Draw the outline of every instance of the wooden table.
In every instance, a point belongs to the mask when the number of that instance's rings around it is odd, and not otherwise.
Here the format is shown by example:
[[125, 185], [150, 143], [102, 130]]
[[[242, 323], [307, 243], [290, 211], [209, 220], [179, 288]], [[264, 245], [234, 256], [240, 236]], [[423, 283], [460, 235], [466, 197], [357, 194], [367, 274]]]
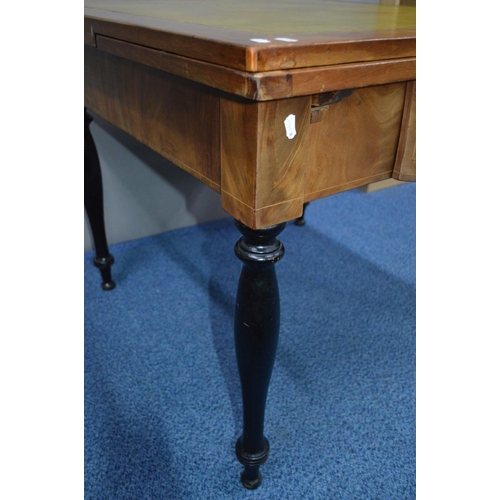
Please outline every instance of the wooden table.
[[[416, 30], [414, 8], [320, 0], [144, 0], [85, 0], [85, 107], [136, 138], [221, 194], [222, 207], [233, 217], [243, 236], [234, 248], [243, 265], [236, 299], [235, 343], [242, 388], [244, 420], [242, 435], [236, 445], [237, 457], [244, 466], [241, 479], [246, 488], [255, 488], [262, 482], [259, 468], [268, 458], [269, 445], [263, 433], [265, 404], [278, 341], [279, 323], [279, 296], [274, 264], [283, 257], [284, 249], [277, 237], [287, 222], [301, 216], [306, 202], [388, 178], [415, 181]], [[85, 129], [86, 177], [85, 202], [96, 244], [96, 264], [101, 270], [105, 290], [113, 288], [110, 270], [113, 259], [108, 250], [102, 220], [102, 194], [98, 156], [88, 127], [91, 118], [86, 112]]]

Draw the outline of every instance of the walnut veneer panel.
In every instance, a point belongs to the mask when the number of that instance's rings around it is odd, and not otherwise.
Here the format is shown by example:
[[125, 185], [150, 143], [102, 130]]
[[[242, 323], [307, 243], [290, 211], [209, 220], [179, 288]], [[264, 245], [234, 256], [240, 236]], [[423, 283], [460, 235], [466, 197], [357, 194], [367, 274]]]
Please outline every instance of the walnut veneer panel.
[[321, 118], [313, 117], [307, 136], [304, 141], [308, 143], [306, 158], [307, 174], [304, 200], [308, 201], [380, 180], [391, 178], [398, 146], [405, 96], [406, 82], [358, 89], [350, 96], [338, 103], [330, 105], [321, 110]]
[[219, 97], [209, 88], [132, 61], [110, 55], [89, 46], [85, 46], [85, 106], [181, 167], [216, 191], [220, 191], [219, 114]]
[[397, 155], [393, 175], [395, 179], [403, 181], [416, 181], [416, 81], [407, 82], [407, 87], [403, 120]]

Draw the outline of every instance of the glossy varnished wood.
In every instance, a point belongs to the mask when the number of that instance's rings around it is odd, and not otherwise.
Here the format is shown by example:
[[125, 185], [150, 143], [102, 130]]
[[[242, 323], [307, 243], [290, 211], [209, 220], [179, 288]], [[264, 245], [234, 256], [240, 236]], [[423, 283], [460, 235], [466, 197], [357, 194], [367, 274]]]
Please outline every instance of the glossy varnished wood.
[[278, 225], [255, 231], [238, 222], [236, 224], [242, 236], [235, 246], [235, 253], [243, 263], [237, 291], [235, 314], [235, 346], [243, 400], [243, 432], [236, 444], [236, 455], [245, 468], [241, 476], [243, 485], [249, 489], [257, 489], [262, 479], [258, 468], [267, 460], [269, 453], [269, 443], [264, 434], [264, 420], [267, 395], [277, 349], [280, 324], [280, 305], [278, 281], [276, 276], [275, 265], [284, 255], [284, 246], [276, 237], [283, 231], [285, 224]]
[[[366, 61], [415, 57], [415, 9], [410, 7], [395, 9], [388, 6], [315, 0], [276, 0], [269, 2], [262, 0], [196, 0], [185, 2], [170, 0], [139, 2], [131, 0], [86, 0], [86, 40], [92, 44], [95, 35], [99, 34], [144, 46], [158, 49], [200, 60], [247, 71], [262, 71], [308, 67]], [[269, 43], [259, 43], [254, 40], [268, 40]]]
[[395, 179], [403, 181], [416, 181], [416, 81], [407, 82], [405, 103], [402, 121], [401, 132], [393, 175]]
[[220, 191], [219, 124], [219, 98], [210, 88], [185, 80], [181, 80], [169, 74], [144, 65], [108, 54], [91, 47], [85, 47], [85, 106], [170, 160], [215, 190]]
[[317, 198], [357, 187], [391, 177], [394, 165], [400, 132], [406, 85], [404, 82], [394, 84], [358, 89], [342, 101], [331, 105], [324, 111], [322, 120], [312, 123], [304, 140], [307, 144], [307, 153], [305, 158], [306, 178], [304, 197], [305, 201], [311, 201]]
[[[299, 217], [302, 210], [305, 151], [302, 147], [303, 138], [309, 126], [310, 106], [310, 97], [299, 98], [257, 103], [233, 99], [221, 99], [221, 202], [224, 209], [253, 229], [264, 227]], [[291, 140], [286, 135], [284, 121], [292, 113], [295, 117], [295, 124], [297, 135]]]
[[117, 40], [108, 37], [96, 35], [96, 44], [99, 50], [180, 76], [226, 92], [254, 100], [262, 101], [307, 95], [344, 89], [357, 88], [399, 81], [405, 81], [414, 77], [416, 68], [415, 58], [394, 59], [300, 69], [270, 71], [253, 73], [192, 59], [186, 57]]
[[[300, 217], [304, 202], [348, 189], [392, 177], [400, 140], [399, 155], [402, 160], [410, 132], [415, 116], [410, 112], [413, 95], [405, 82], [349, 89], [344, 100], [321, 106], [313, 105], [328, 101], [329, 93], [260, 102], [236, 97], [160, 70], [92, 47], [86, 47], [85, 105], [109, 121], [158, 152], [221, 194], [222, 207], [231, 215], [253, 229], [261, 228]], [[297, 134], [292, 140], [286, 137], [284, 122], [288, 115], [294, 115]], [[352, 80], [344, 80], [343, 88], [351, 85]], [[401, 135], [403, 116], [403, 110], [407, 110]], [[116, 46], [123, 42], [110, 42]]]
[[173, 21], [209, 27], [221, 30], [233, 30], [242, 33], [283, 35], [297, 33], [304, 35], [319, 35], [331, 37], [336, 34], [395, 29], [407, 29], [414, 28], [414, 10], [396, 10], [366, 3], [357, 4], [352, 2], [315, 0], [275, 0], [271, 2], [264, 0], [191, 0], [182, 3], [177, 0], [149, 0], [145, 2], [137, 2], [133, 0], [86, 0], [85, 5], [90, 8], [138, 16], [142, 16], [160, 21]]
[[[85, 105], [161, 154], [221, 194], [222, 207], [231, 215], [254, 230], [300, 217], [304, 203], [323, 196], [393, 176], [408, 177], [407, 160], [414, 116], [403, 103], [406, 82], [415, 80], [415, 9], [353, 3], [288, 0], [271, 2], [240, 0], [195, 0], [186, 3], [170, 0], [135, 2], [128, 0], [86, 0], [85, 28], [86, 56]], [[328, 102], [321, 96], [344, 91], [356, 91], [345, 101], [318, 106], [318, 102]], [[289, 115], [295, 115], [297, 134], [292, 140], [287, 139], [283, 121]], [[270, 43], [257, 42], [266, 38]]]

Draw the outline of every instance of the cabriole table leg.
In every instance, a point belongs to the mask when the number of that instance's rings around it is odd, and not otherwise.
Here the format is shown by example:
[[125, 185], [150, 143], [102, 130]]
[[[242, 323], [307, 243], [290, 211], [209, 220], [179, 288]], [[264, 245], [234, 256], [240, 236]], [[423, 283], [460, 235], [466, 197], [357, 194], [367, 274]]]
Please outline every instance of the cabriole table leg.
[[253, 230], [236, 221], [236, 226], [243, 235], [235, 246], [235, 253], [243, 263], [237, 292], [235, 316], [235, 346], [242, 391], [243, 407], [243, 432], [236, 444], [237, 458], [245, 467], [241, 475], [242, 484], [249, 489], [257, 488], [262, 480], [259, 468], [267, 459], [269, 452], [269, 442], [264, 436], [264, 416], [268, 389], [274, 363], [278, 341], [280, 321], [280, 307], [278, 285], [274, 265], [283, 257], [284, 247], [277, 237], [285, 227], [285, 223], [258, 230]]

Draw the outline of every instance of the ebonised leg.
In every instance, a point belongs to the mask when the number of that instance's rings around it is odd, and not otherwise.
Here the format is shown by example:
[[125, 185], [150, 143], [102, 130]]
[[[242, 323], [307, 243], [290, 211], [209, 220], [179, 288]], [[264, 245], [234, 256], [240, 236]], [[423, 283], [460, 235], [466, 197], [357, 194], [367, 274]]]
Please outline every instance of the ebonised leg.
[[301, 226], [305, 225], [305, 212], [306, 208], [309, 204], [309, 202], [306, 202], [303, 206], [303, 212], [302, 216], [296, 219], [295, 222], [296, 225]]
[[249, 489], [257, 488], [262, 480], [259, 468], [267, 459], [269, 452], [269, 444], [263, 433], [265, 408], [269, 384], [273, 368], [278, 341], [280, 321], [280, 308], [278, 284], [274, 266], [284, 255], [284, 247], [277, 237], [285, 227], [285, 223], [259, 230], [253, 230], [236, 221], [236, 226], [243, 235], [235, 246], [235, 253], [243, 263], [237, 292], [235, 318], [235, 347], [242, 390], [243, 408], [243, 432], [236, 444], [237, 458], [245, 467], [241, 475], [242, 484]]
[[96, 250], [96, 254], [94, 258], [94, 264], [100, 271], [102, 279], [101, 286], [103, 290], [111, 290], [115, 288], [115, 284], [111, 277], [111, 267], [114, 262], [114, 258], [109, 252], [106, 238], [104, 222], [103, 197], [101, 170], [97, 152], [95, 144], [91, 135], [89, 126], [93, 118], [85, 111], [85, 134], [84, 157], [84, 175], [85, 179], [84, 190], [84, 202], [85, 208], [90, 224]]

